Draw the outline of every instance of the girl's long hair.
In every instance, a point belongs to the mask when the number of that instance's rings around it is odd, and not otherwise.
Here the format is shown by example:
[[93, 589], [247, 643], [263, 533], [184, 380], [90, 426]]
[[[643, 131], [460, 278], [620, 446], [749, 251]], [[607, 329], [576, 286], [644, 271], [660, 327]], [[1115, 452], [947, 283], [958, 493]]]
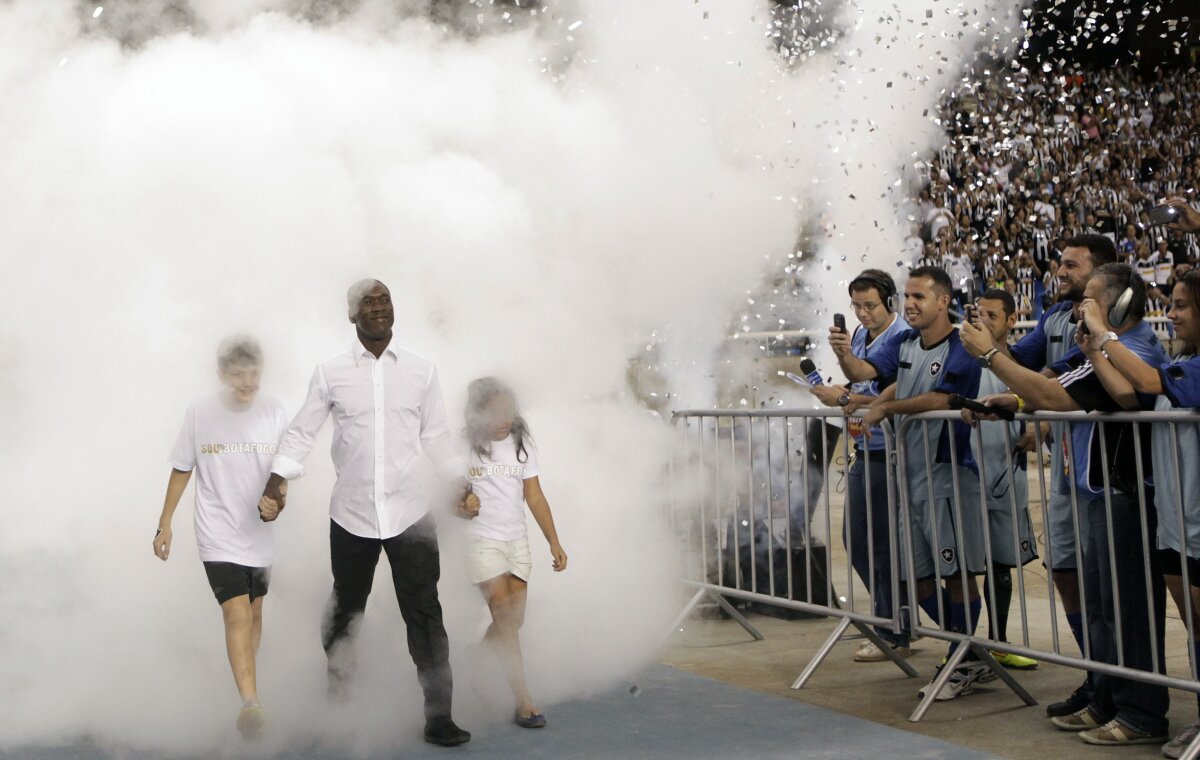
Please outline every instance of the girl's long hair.
[[[513, 390], [506, 384], [495, 377], [484, 377], [472, 381], [469, 385], [466, 412], [466, 435], [473, 450], [481, 457], [490, 457], [492, 453], [492, 441], [486, 413], [486, 406], [497, 397], [505, 398], [512, 402], [514, 409], [518, 408]], [[529, 456], [525, 446], [526, 439], [532, 442], [532, 436], [527, 423], [518, 412], [514, 418], [511, 430], [518, 461], [522, 463], [527, 462]]]

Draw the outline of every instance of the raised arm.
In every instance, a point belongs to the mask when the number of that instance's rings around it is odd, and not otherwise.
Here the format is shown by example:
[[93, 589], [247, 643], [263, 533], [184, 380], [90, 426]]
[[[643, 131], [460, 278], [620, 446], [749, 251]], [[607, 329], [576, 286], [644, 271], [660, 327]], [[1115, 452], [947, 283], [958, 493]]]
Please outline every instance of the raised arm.
[[851, 350], [851, 336], [831, 327], [829, 342], [847, 379], [851, 382], [858, 382], [875, 379], [881, 380], [881, 384], [888, 384], [895, 374], [899, 361], [899, 350], [904, 334], [893, 335], [874, 352], [870, 362], [854, 355]]
[[[1107, 361], [1097, 347], [1104, 333], [1112, 329], [1097, 303], [1087, 298], [1081, 304], [1080, 309], [1091, 333], [1085, 347], [1081, 345], [1107, 389], [1127, 409], [1139, 409], [1135, 398], [1131, 407], [1120, 399], [1109, 382], [1114, 383], [1126, 393], [1138, 392], [1146, 394], [1158, 395], [1163, 393], [1162, 379], [1158, 369], [1148, 364], [1135, 353], [1118, 341], [1109, 339], [1102, 350], [1107, 354]], [[1097, 353], [1102, 361], [1097, 361], [1092, 354]], [[1113, 370], [1120, 375], [1119, 379], [1112, 376]], [[1092, 348], [1093, 353], [1089, 353], [1086, 348]]]
[[1001, 352], [996, 354], [992, 360], [991, 369], [1011, 391], [1021, 397], [1029, 407], [1035, 410], [1056, 411], [1078, 411], [1080, 407], [1057, 379], [1022, 367], [1016, 360]]
[[314, 371], [306, 399], [282, 437], [272, 464], [271, 473], [263, 492], [263, 498], [260, 502], [260, 516], [265, 521], [274, 520], [286, 503], [286, 481], [299, 476], [304, 472], [303, 462], [311, 452], [317, 435], [327, 418], [331, 408], [327, 381], [319, 365]]
[[1141, 408], [1134, 386], [1114, 365], [1104, 353], [1115, 344], [1119, 345], [1118, 341], [1109, 340], [1104, 350], [1098, 349], [1098, 338], [1093, 335], [1076, 334], [1076, 342], [1080, 349], [1091, 363], [1094, 372], [1106, 391], [1124, 410], [1135, 411]]
[[878, 371], [873, 365], [866, 361], [857, 357], [850, 353], [838, 357], [839, 364], [844, 374], [849, 381], [856, 382], [871, 380], [878, 377]]
[[851, 383], [869, 380], [876, 378], [878, 373], [874, 366], [853, 354], [851, 348], [851, 335], [834, 327], [829, 330], [829, 344], [835, 355], [843, 373]]

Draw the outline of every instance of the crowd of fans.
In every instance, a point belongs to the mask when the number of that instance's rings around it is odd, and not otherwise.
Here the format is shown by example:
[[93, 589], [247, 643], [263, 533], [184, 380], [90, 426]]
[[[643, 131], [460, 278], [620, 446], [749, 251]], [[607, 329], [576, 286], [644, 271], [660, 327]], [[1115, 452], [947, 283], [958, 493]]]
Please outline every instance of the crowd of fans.
[[1084, 232], [1111, 235], [1124, 259], [1153, 285], [1151, 314], [1162, 314], [1173, 281], [1200, 261], [1198, 239], [1152, 224], [1147, 212], [1166, 197], [1185, 196], [1200, 183], [1200, 72], [1195, 68], [1146, 73], [1126, 67], [1080, 73], [1045, 70], [1009, 72], [979, 65], [945, 101], [942, 115], [950, 138], [943, 148], [918, 167], [920, 191], [911, 218], [915, 220], [907, 243], [913, 266], [933, 264], [946, 269], [963, 299], [991, 288], [1005, 289], [1016, 297], [1020, 319], [1035, 320], [1056, 295], [1058, 257], [1067, 239]]

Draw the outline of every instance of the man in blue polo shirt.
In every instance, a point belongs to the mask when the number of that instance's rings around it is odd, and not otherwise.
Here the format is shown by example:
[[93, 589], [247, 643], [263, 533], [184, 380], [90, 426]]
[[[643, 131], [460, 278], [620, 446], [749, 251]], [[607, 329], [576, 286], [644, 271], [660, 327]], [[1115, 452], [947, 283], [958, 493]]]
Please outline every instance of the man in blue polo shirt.
[[[848, 472], [843, 534], [853, 568], [872, 594], [872, 613], [881, 618], [893, 617], [889, 497], [886, 441], [877, 427], [867, 439], [857, 418], [850, 418], [846, 427], [853, 439], [854, 456]], [[852, 335], [837, 327], [830, 328], [829, 345], [844, 369], [846, 358], [865, 360], [882, 350], [892, 337], [910, 328], [903, 318], [895, 313], [893, 299], [897, 291], [894, 281], [888, 273], [878, 269], [867, 269], [850, 281], [848, 288], [852, 308], [860, 323]], [[879, 380], [873, 379], [842, 386], [832, 385], [811, 386], [809, 390], [828, 407], [844, 407], [854, 403], [865, 406], [880, 394]], [[877, 627], [876, 631], [898, 656], [907, 657], [911, 654], [908, 635]], [[890, 658], [870, 641], [864, 641], [853, 656], [859, 662], [885, 662]]]

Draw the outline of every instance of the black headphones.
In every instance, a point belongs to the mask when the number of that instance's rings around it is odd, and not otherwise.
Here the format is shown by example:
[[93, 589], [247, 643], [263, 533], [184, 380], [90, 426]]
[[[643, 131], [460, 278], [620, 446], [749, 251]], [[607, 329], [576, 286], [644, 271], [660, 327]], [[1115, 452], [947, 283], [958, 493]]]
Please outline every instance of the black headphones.
[[1128, 318], [1130, 308], [1134, 295], [1134, 284], [1142, 278], [1137, 269], [1132, 269], [1129, 284], [1116, 300], [1108, 313], [1108, 320], [1110, 325], [1115, 328], [1123, 327]]
[[895, 305], [894, 300], [897, 292], [894, 280], [885, 273], [876, 273], [869, 270], [865, 270], [851, 280], [851, 286], [859, 282], [866, 281], [877, 289], [887, 312], [891, 313], [895, 311]]

